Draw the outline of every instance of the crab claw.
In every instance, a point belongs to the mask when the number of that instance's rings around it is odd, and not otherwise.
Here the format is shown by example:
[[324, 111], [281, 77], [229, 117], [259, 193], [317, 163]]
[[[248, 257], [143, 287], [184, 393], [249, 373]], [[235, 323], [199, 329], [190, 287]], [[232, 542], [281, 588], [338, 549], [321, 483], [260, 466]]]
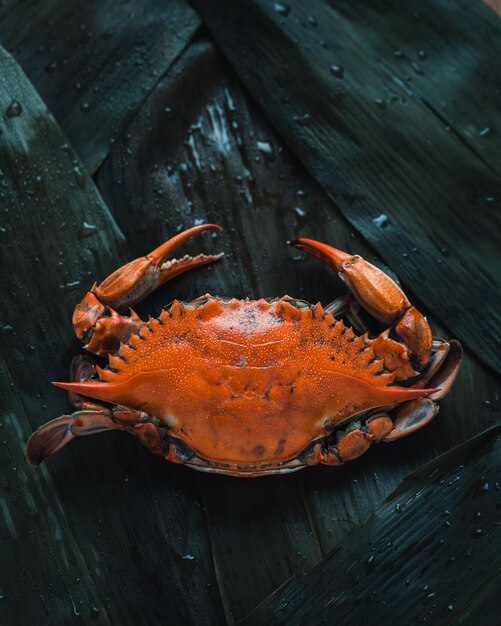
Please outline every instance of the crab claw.
[[169, 259], [173, 252], [188, 239], [206, 230], [222, 230], [221, 226], [214, 224], [203, 224], [189, 229], [173, 237], [145, 256], [134, 260], [115, 271], [100, 284], [93, 287], [76, 307], [73, 316], [73, 325], [75, 332], [79, 338], [83, 338], [86, 334], [106, 312], [107, 308], [122, 312], [133, 306], [165, 282], [191, 269], [219, 260], [224, 254], [210, 255], [200, 254], [194, 257], [187, 255], [179, 259]]
[[222, 230], [221, 226], [214, 224], [203, 224], [189, 229], [173, 237], [144, 257], [136, 259], [115, 271], [98, 286], [94, 287], [93, 292], [102, 303], [118, 311], [123, 311], [134, 305], [145, 297], [162, 284], [187, 270], [219, 260], [223, 254], [213, 255], [207, 255], [201, 254], [195, 257], [186, 255], [180, 259], [169, 259], [173, 252], [190, 238], [206, 230]]
[[335, 270], [351, 290], [353, 294], [362, 307], [378, 320], [389, 326], [393, 326], [396, 333], [405, 343], [418, 363], [423, 366], [427, 363], [432, 345], [432, 337], [431, 330], [425, 318], [416, 308], [412, 306], [402, 289], [384, 272], [358, 255], [351, 255], [325, 244], [309, 239], [301, 238], [290, 242], [291, 245], [317, 258]]

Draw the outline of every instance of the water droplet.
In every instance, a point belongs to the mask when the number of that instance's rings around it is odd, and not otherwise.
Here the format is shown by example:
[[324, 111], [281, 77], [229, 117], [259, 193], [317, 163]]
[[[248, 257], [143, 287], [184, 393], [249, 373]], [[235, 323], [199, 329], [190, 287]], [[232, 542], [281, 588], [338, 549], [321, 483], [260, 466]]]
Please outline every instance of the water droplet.
[[286, 4], [278, 2], [274, 4], [274, 10], [279, 14], [285, 17], [289, 15], [290, 11], [290, 7]]
[[309, 18], [308, 16], [308, 23], [312, 26], [316, 28], [318, 26], [318, 22], [316, 18], [314, 16], [310, 16]]
[[419, 50], [417, 54], [417, 55], [420, 60], [426, 60], [428, 57], [428, 55], [426, 51], [424, 50]]
[[83, 237], [87, 237], [92, 235], [97, 231], [97, 227], [93, 224], [84, 221], [80, 232], [80, 235], [83, 239]]
[[493, 130], [491, 127], [487, 126], [480, 131], [479, 134], [482, 138], [486, 138], [492, 135], [493, 131]]
[[190, 554], [187, 554], [183, 556], [182, 557], [183, 560], [187, 560], [191, 561], [195, 559], [195, 557], [194, 556]]
[[21, 114], [23, 110], [21, 105], [17, 100], [13, 100], [7, 108], [6, 110], [6, 114], [8, 118], [12, 118], [21, 115]]
[[386, 214], [382, 214], [372, 220], [375, 226], [382, 229], [386, 228], [389, 224], [389, 219], [387, 215]]
[[416, 74], [421, 75], [423, 74], [423, 71], [417, 62], [412, 62], [411, 65], [412, 68]]
[[258, 150], [264, 154], [273, 154], [273, 149], [270, 143], [262, 141], [259, 141], [255, 143], [258, 149]]
[[484, 401], [484, 405], [486, 408], [490, 408], [490, 409], [495, 412], [499, 410], [499, 402], [497, 401], [486, 400]]
[[163, 112], [165, 116], [169, 119], [173, 119], [175, 116], [172, 108], [167, 106], [167, 107], [164, 108]]
[[490, 483], [486, 482], [481, 485], [480, 489], [482, 492], [486, 492], [489, 491], [489, 484]]
[[364, 564], [364, 568], [367, 574], [371, 573], [375, 570], [376, 566], [376, 563], [374, 555], [371, 555], [366, 561]]
[[40, 190], [42, 190], [45, 188], [45, 184], [43, 176], [39, 175], [38, 174], [35, 178], [35, 183], [36, 187]]
[[400, 513], [401, 513], [401, 506], [398, 502], [395, 506], [395, 512]]
[[449, 611], [453, 611], [454, 607], [454, 605], [453, 604], [449, 604], [448, 606], [447, 604], [447, 610]]
[[402, 51], [400, 50], [395, 50], [393, 53], [393, 55], [394, 57], [399, 59], [403, 58], [404, 55]]
[[313, 123], [313, 119], [310, 114], [307, 113], [302, 116], [295, 116], [294, 119], [300, 126], [308, 126], [312, 124]]
[[344, 70], [343, 66], [335, 64], [330, 66], [330, 70], [331, 74], [337, 78], [342, 79], [344, 76]]
[[78, 166], [77, 166], [72, 169], [73, 173], [78, 185], [83, 188], [85, 184], [85, 177], [81, 170]]
[[57, 69], [58, 65], [56, 62], [52, 62], [45, 68], [48, 73], [52, 73]]
[[85, 113], [89, 112], [90, 110], [90, 104], [87, 102], [83, 102], [80, 107], [80, 110]]
[[386, 104], [384, 100], [380, 99], [376, 99], [375, 102], [375, 103], [380, 109], [384, 109], [386, 106]]
[[305, 217], [307, 214], [303, 209], [299, 207], [295, 207], [294, 210], [298, 216], [303, 217]]
[[483, 532], [481, 528], [476, 528], [473, 533], [473, 537], [475, 538], [479, 538], [482, 536]]

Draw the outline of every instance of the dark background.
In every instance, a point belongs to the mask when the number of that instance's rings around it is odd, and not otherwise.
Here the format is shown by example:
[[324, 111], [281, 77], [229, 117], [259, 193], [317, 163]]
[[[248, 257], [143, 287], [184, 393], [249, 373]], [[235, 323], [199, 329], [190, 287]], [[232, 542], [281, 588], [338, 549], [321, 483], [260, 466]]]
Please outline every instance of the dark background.
[[[499, 17], [479, 2], [454, 0], [279, 3], [260, 0], [195, 2], [193, 7], [181, 0], [136, 2], [18, 1], [1, 2], [0, 8], [0, 155], [1, 329], [0, 623], [202, 624], [247, 623], [397, 622], [494, 623], [500, 570], [499, 445], [496, 430], [450, 453], [451, 449], [499, 422], [501, 137], [501, 34]], [[314, 237], [363, 256], [398, 276], [411, 300], [428, 316], [436, 337], [457, 337], [465, 345], [465, 361], [455, 386], [434, 422], [402, 442], [374, 447], [359, 460], [340, 468], [317, 467], [288, 476], [246, 480], [197, 473], [153, 457], [139, 443], [119, 432], [77, 441], [36, 470], [24, 460], [25, 441], [37, 426], [70, 410], [65, 394], [49, 385], [52, 380], [67, 380], [69, 361], [80, 348], [69, 323], [74, 305], [93, 284], [133, 257], [141, 256], [178, 231], [201, 222], [219, 222], [225, 230], [213, 237], [207, 234], [186, 246], [187, 252], [225, 251], [222, 263], [178, 278], [139, 307], [144, 316], [176, 298], [188, 300], [206, 292], [237, 297], [291, 295], [326, 304], [346, 290], [332, 272], [285, 245], [287, 238]], [[442, 453], [446, 455], [402, 483], [405, 476]], [[292, 576], [284, 588], [255, 608]]]

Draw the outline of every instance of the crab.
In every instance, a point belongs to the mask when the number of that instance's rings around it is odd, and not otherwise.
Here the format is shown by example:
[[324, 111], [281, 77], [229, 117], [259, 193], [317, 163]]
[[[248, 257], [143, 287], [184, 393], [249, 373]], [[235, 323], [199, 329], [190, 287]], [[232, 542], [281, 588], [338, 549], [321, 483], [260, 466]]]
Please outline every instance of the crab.
[[71, 382], [55, 382], [56, 386], [67, 390], [75, 412], [52, 420], [34, 432], [27, 443], [27, 459], [36, 466], [74, 438], [115, 429], [133, 434], [156, 456], [203, 471], [246, 477], [292, 472], [316, 464], [339, 466], [360, 456], [375, 442], [393, 442], [428, 424], [438, 412], [437, 402], [450, 390], [460, 367], [463, 352], [459, 341], [434, 339], [427, 320], [409, 301], [400, 287], [383, 271], [357, 255], [351, 255], [314, 240], [301, 238], [288, 243], [333, 267], [352, 292], [325, 306], [286, 296], [277, 299], [241, 300], [204, 295], [186, 304], [176, 300], [157, 317], [145, 322], [130, 308], [168, 280], [188, 270], [219, 260], [223, 254], [171, 258], [172, 253], [189, 238], [206, 230], [223, 230], [216, 224], [201, 224], [178, 234], [146, 256], [127, 263], [89, 291], [75, 309], [72, 322], [75, 333], [89, 356], [76, 356], [71, 363]]

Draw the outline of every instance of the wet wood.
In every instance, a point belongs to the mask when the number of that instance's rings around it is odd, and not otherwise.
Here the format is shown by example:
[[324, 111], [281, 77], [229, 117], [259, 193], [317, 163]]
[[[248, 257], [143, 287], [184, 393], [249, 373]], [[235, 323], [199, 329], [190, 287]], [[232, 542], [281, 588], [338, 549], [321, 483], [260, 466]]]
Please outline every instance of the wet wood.
[[54, 380], [67, 380], [70, 358], [81, 349], [71, 329], [71, 313], [76, 302], [97, 277], [102, 277], [130, 258], [123, 236], [82, 165], [52, 117], [14, 60], [2, 50], [0, 54], [0, 110], [3, 118], [0, 142], [0, 190], [2, 205], [0, 298], [1, 358], [1, 418], [0, 539], [2, 550], [0, 624], [98, 622], [103, 623], [157, 623], [167, 616], [177, 623], [196, 623], [202, 612], [207, 623], [221, 623], [222, 611], [203, 508], [197, 489], [184, 483], [184, 469], [173, 467], [166, 473], [164, 464], [126, 438], [104, 437], [75, 442], [49, 464], [36, 468], [29, 466], [24, 454], [26, 439], [37, 426], [69, 410], [68, 398], [49, 383]]
[[0, 41], [13, 55], [24, 70], [68, 137], [89, 172], [95, 171], [126, 124], [140, 107], [141, 103], [191, 38], [199, 25], [199, 18], [184, 0], [149, 0], [138, 2], [127, 0], [118, 4], [112, 0], [96, 2], [81, 2], [77, 0], [46, 0], [41, 4], [23, 0], [9, 0], [0, 6]]
[[[346, 217], [441, 320], [485, 362], [501, 370], [499, 335], [501, 294], [499, 269], [501, 262], [500, 218], [501, 184], [499, 173], [499, 135], [492, 130], [500, 105], [501, 66], [496, 62], [501, 55], [501, 26], [497, 17], [480, 3], [469, 3], [466, 8], [437, 0], [415, 3], [384, 3], [395, 26], [388, 34], [379, 1], [370, 0], [352, 9], [349, 2], [336, 3], [334, 8], [320, 0], [313, 5], [301, 2], [269, 3], [260, 0], [206, 2], [194, 2], [204, 21], [244, 83], [286, 142], [323, 186]], [[465, 60], [451, 67], [451, 49], [464, 49]], [[419, 60], [419, 50], [429, 43], [431, 57], [425, 62]], [[476, 110], [477, 96], [463, 95], [472, 92], [479, 94], [483, 106]], [[413, 23], [416, 10], [424, 24]], [[406, 40], [404, 51], [394, 47]], [[470, 22], [482, 28], [469, 28]], [[414, 32], [423, 34], [415, 40]]]
[[501, 578], [501, 553], [492, 547], [499, 546], [501, 530], [499, 510], [499, 472], [501, 468], [501, 439], [498, 426], [489, 432], [444, 454], [408, 477], [374, 513], [367, 523], [351, 532], [338, 548], [303, 579], [293, 578], [288, 581], [241, 623], [247, 625], [342, 623], [358, 624], [375, 623], [420, 623], [426, 621], [436, 624], [454, 624], [459, 623], [492, 624], [499, 612], [497, 595]]

